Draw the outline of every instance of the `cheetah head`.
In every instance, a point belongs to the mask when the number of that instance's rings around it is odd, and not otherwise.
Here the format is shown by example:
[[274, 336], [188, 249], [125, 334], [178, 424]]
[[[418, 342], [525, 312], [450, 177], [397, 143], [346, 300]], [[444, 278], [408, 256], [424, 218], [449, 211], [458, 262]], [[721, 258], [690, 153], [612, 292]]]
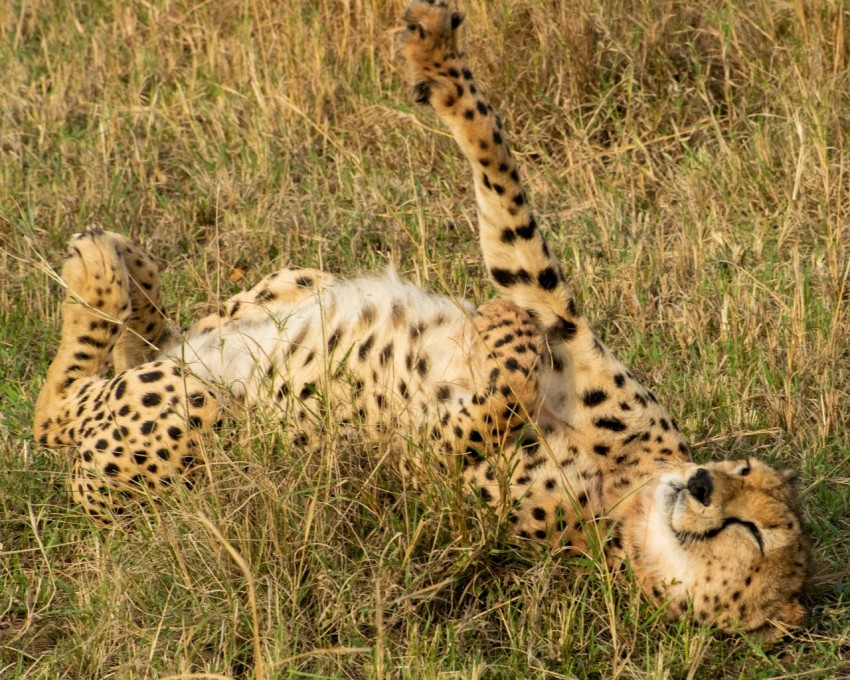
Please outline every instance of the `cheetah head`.
[[660, 477], [648, 492], [643, 514], [631, 537], [634, 571], [646, 594], [676, 617], [690, 611], [697, 621], [727, 629], [758, 630], [767, 637], [803, 623], [806, 612], [799, 599], [809, 571], [810, 550], [801, 521], [793, 474], [776, 470], [756, 459], [741, 461], [724, 461], [702, 465], [686, 464]]

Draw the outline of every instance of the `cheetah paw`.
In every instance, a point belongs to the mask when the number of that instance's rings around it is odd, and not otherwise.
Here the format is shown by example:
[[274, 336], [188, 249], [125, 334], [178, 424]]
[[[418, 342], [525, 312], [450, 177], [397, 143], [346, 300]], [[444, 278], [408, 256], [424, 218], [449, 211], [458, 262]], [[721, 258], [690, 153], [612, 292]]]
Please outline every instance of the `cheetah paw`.
[[417, 103], [427, 103], [430, 97], [430, 86], [433, 78], [446, 61], [457, 57], [457, 30], [463, 20], [463, 15], [451, 8], [445, 0], [413, 0], [402, 15], [406, 27], [402, 39], [402, 49], [409, 66]]
[[122, 322], [129, 316], [130, 312], [127, 272], [116, 246], [124, 241], [125, 237], [98, 229], [91, 229], [74, 235], [69, 243], [69, 250], [62, 271], [62, 278], [65, 283], [70, 298], [74, 298], [105, 317]]

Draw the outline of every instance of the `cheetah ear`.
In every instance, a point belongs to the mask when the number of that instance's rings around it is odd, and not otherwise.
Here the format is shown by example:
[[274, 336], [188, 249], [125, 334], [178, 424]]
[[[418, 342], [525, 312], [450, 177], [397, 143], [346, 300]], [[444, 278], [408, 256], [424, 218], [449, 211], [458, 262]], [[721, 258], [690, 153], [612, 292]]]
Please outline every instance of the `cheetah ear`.
[[796, 485], [799, 481], [800, 476], [798, 470], [788, 469], [784, 469], [779, 471], [780, 477], [785, 481], [791, 484]]
[[772, 619], [756, 630], [750, 631], [749, 635], [754, 639], [762, 643], [773, 643], [778, 641], [788, 633], [790, 629], [797, 628], [803, 625], [807, 616], [807, 611], [796, 596], [779, 609]]
[[779, 476], [790, 488], [793, 494], [798, 495], [801, 489], [801, 481], [799, 472], [797, 470], [789, 469], [779, 470]]
[[461, 25], [464, 19], [464, 15], [458, 12], [454, 12], [451, 17], [451, 29], [457, 29]]
[[802, 626], [806, 619], [807, 615], [807, 610], [800, 601], [798, 597], [795, 596], [780, 608], [774, 618], [780, 626], [792, 628]]

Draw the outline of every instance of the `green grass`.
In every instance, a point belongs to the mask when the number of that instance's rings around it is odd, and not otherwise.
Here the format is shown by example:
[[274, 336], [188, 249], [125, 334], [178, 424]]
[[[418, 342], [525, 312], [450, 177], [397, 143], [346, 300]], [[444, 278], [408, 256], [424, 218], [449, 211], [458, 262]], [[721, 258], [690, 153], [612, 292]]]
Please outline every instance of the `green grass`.
[[607, 341], [665, 401], [694, 442], [698, 459], [755, 454], [802, 472], [805, 511], [819, 562], [809, 625], [773, 646], [665, 620], [596, 562], [521, 551], [500, 540], [504, 529], [478, 505], [439, 485], [413, 494], [355, 438], [331, 436], [316, 453], [288, 448], [282, 425], [251, 416], [209, 447], [209, 475], [192, 492], [180, 491], [128, 528], [99, 532], [70, 504], [64, 488], [68, 459], [35, 446], [29, 431], [33, 403], [57, 340], [61, 289], [53, 276], [71, 234], [94, 224], [132, 234], [158, 255], [172, 314], [183, 324], [199, 316], [206, 301], [232, 294], [277, 266], [295, 263], [350, 275], [388, 266], [439, 292], [482, 300], [490, 295], [475, 242], [473, 199], [467, 169], [432, 115], [411, 105], [396, 52], [400, 2], [113, 2], [12, 2], [0, 7], [0, 366], [0, 678], [214, 678], [269, 678], [829, 678], [850, 676], [850, 319], [850, 55], [850, 14], [842, 2], [775, 3], [468, 0], [467, 47], [477, 73], [503, 114], [541, 217], [588, 314]]

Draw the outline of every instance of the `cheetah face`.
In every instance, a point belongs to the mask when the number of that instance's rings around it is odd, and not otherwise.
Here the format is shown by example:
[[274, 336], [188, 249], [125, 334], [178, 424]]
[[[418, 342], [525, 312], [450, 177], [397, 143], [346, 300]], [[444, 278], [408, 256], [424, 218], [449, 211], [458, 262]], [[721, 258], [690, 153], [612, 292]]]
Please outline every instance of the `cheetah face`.
[[661, 477], [654, 489], [647, 515], [645, 552], [639, 555], [637, 574], [645, 573], [644, 590], [658, 603], [666, 603], [671, 614], [677, 617], [690, 610], [698, 621], [730, 629], [782, 628], [801, 624], [806, 614], [798, 599], [809, 568], [809, 547], [803, 533], [793, 475], [778, 471], [755, 459], [683, 466]]

